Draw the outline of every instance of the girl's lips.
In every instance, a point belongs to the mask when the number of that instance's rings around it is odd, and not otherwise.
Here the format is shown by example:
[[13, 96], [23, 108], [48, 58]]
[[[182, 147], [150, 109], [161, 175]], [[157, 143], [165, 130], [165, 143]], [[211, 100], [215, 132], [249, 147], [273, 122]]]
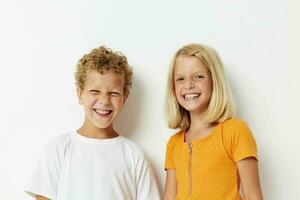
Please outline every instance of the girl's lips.
[[188, 94], [184, 94], [182, 95], [185, 100], [195, 99], [199, 97], [201, 94], [202, 93], [186, 93]]

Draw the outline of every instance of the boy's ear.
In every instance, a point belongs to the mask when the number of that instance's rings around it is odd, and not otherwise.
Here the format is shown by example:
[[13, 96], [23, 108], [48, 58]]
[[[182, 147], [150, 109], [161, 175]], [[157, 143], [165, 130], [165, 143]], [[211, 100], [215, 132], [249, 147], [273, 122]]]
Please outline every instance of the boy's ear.
[[124, 98], [123, 103], [125, 103], [128, 98], [129, 94], [129, 92], [125, 92], [124, 94]]
[[77, 91], [76, 89], [77, 93], [78, 101], [81, 106], [82, 104], [82, 100], [81, 96], [82, 90], [81, 89], [77, 87]]

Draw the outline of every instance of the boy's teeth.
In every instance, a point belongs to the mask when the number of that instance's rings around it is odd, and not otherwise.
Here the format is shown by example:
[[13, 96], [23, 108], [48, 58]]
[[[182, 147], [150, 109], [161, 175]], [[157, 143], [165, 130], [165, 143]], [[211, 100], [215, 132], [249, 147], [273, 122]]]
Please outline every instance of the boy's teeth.
[[200, 95], [198, 94], [194, 93], [192, 94], [188, 94], [184, 95], [185, 100], [186, 99], [190, 99], [194, 97], [198, 97]]
[[98, 114], [105, 115], [110, 113], [110, 111], [108, 110], [99, 110], [95, 109], [95, 110]]

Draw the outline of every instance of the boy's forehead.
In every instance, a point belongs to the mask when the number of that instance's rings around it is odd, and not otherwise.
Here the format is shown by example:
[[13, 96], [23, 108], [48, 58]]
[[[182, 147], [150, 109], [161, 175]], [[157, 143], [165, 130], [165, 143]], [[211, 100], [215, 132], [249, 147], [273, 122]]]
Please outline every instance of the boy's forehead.
[[86, 82], [86, 86], [90, 85], [91, 86], [97, 86], [118, 87], [123, 87], [125, 82], [125, 79], [124, 74], [118, 73], [111, 70], [104, 71], [102, 74], [100, 71], [92, 70], [87, 73]]

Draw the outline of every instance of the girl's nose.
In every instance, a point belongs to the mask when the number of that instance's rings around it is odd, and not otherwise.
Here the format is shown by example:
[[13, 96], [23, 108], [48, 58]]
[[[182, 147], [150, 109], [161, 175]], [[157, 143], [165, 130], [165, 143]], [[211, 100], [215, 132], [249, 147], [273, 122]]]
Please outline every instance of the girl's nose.
[[185, 89], [189, 89], [187, 90], [191, 89], [194, 89], [195, 87], [195, 85], [193, 81], [191, 80], [187, 80], [185, 85]]

